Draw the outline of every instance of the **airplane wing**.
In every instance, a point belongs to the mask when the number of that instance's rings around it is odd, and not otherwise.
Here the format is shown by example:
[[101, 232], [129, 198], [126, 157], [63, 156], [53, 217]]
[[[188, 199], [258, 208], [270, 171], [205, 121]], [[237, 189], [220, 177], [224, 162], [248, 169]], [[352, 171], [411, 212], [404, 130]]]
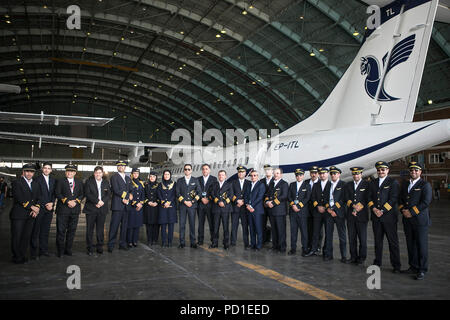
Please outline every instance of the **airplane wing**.
[[44, 114], [42, 111], [40, 114], [34, 113], [27, 113], [5, 112], [0, 112], [0, 122], [13, 123], [41, 124], [64, 125], [80, 125], [103, 126], [115, 119], [113, 118], [108, 118], [90, 117], [78, 116], [62, 115]]
[[123, 149], [133, 149], [141, 147], [154, 148], [158, 148], [160, 152], [179, 149], [201, 150], [202, 146], [196, 146], [176, 144], [145, 143], [139, 142], [118, 141], [71, 137], [60, 136], [44, 135], [21, 133], [0, 131], [0, 138], [10, 140], [39, 142], [39, 148], [43, 142], [44, 143], [56, 144], [81, 147], [91, 147], [92, 151], [96, 147], [110, 148], [114, 149], [118, 148]]

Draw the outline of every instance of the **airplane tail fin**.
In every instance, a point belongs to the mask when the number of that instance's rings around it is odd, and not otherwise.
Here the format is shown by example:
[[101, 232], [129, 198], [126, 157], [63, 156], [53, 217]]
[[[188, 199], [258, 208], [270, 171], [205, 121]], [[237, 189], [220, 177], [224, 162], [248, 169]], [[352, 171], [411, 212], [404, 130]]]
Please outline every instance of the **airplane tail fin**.
[[313, 115], [291, 128], [282, 133], [282, 135], [298, 134], [330, 129], [352, 127], [361, 127], [386, 123], [408, 122], [412, 121], [418, 97], [419, 89], [437, 8], [438, 0], [397, 0], [380, 9], [381, 21], [379, 28], [367, 31], [365, 39], [356, 57], [324, 103]]

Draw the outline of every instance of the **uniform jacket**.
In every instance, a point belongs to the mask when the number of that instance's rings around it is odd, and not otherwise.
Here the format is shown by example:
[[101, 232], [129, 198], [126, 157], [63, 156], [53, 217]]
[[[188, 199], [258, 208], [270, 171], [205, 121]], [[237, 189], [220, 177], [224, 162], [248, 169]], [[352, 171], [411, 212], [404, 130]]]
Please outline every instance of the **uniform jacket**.
[[[330, 208], [336, 213], [339, 218], [344, 218], [345, 216], [346, 211], [345, 196], [345, 184], [346, 183], [341, 180], [339, 180], [335, 187], [333, 191], [333, 198], [334, 202], [333, 206], [330, 207], [330, 202], [325, 205], [326, 209]], [[331, 216], [328, 212], [326, 213]], [[330, 195], [329, 197], [329, 202], [330, 200]], [[331, 184], [330, 187], [331, 189]]]
[[[129, 199], [130, 192], [131, 188], [131, 179], [129, 176], [125, 176], [125, 182], [122, 178], [119, 173], [114, 173], [111, 177], [110, 181], [112, 194], [111, 203], [111, 210], [116, 211], [122, 211], [127, 209], [127, 205], [122, 202], [123, 199]], [[131, 201], [129, 204], [130, 205]]]
[[421, 178], [412, 186], [410, 191], [408, 192], [409, 181], [405, 181], [402, 185], [399, 203], [399, 209], [409, 209], [413, 217], [408, 219], [411, 223], [423, 226], [431, 226], [431, 221], [429, 211], [429, 206], [432, 200], [432, 188], [430, 184]]
[[291, 183], [289, 187], [288, 201], [291, 213], [296, 213], [292, 209], [292, 205], [296, 205], [300, 212], [297, 212], [300, 214], [308, 216], [309, 212], [308, 204], [311, 196], [311, 188], [308, 182], [304, 180], [301, 185], [297, 193], [297, 181]]
[[281, 216], [286, 215], [287, 203], [288, 198], [289, 186], [285, 180], [281, 179], [280, 180], [275, 187], [275, 180], [270, 183], [265, 196], [265, 202], [269, 201], [273, 201], [274, 208], [268, 208], [270, 214], [274, 216]]
[[[211, 188], [211, 199], [214, 203], [212, 211], [215, 213], [231, 213], [233, 209], [232, 208], [232, 199], [234, 195], [233, 190], [232, 184], [228, 181], [224, 181], [221, 189], [219, 181], [215, 181]], [[223, 208], [219, 206], [219, 202], [223, 202], [226, 206]]]
[[28, 219], [30, 216], [31, 206], [35, 206], [40, 207], [40, 188], [38, 183], [33, 179], [31, 185], [32, 190], [31, 191], [24, 177], [20, 177], [20, 178], [12, 182], [13, 206], [10, 212], [10, 219]]
[[311, 197], [312, 204], [313, 210], [313, 215], [317, 216], [324, 215], [325, 213], [328, 214], [327, 211], [323, 214], [318, 211], [317, 207], [320, 206], [327, 207], [327, 203], [329, 207], [329, 198], [330, 194], [331, 182], [329, 181], [328, 180], [323, 191], [321, 185], [321, 181], [319, 178], [319, 181], [313, 185]]
[[[207, 181], [206, 185], [204, 185], [204, 181], [203, 176], [198, 177], [197, 179], [200, 185], [201, 192], [200, 194], [200, 198], [206, 197], [208, 200], [211, 194], [211, 187], [217, 179], [217, 178], [211, 175], [210, 175]], [[210, 203], [209, 201], [207, 205], [204, 205], [202, 201], [199, 201], [198, 204], [200, 208], [210, 208], [212, 205], [211, 201]], [[203, 193], [207, 193], [204, 196]]]
[[195, 208], [197, 207], [197, 203], [201, 196], [202, 191], [199, 183], [196, 178], [191, 176], [189, 183], [187, 186], [185, 177], [182, 177], [177, 180], [176, 186], [176, 190], [177, 200], [180, 206], [185, 206], [184, 201], [192, 201], [192, 205], [191, 209]]
[[54, 203], [56, 199], [55, 193], [56, 179], [51, 176], [49, 176], [49, 187], [47, 187], [47, 184], [43, 175], [36, 177], [36, 181], [39, 185], [41, 195], [40, 198], [40, 204], [43, 209], [47, 203]]
[[365, 180], [361, 180], [356, 190], [355, 191], [354, 184], [353, 180], [346, 184], [345, 189], [345, 198], [347, 209], [347, 217], [353, 217], [353, 205], [359, 204], [363, 206], [363, 209], [357, 213], [356, 217], [357, 221], [362, 222], [368, 222], [369, 216], [368, 200], [369, 190], [369, 183]]
[[245, 202], [245, 206], [248, 204], [252, 206], [255, 211], [252, 213], [249, 212], [249, 214], [264, 214], [264, 206], [263, 206], [266, 189], [264, 182], [258, 181], [255, 185], [252, 191], [251, 188], [252, 183], [250, 181], [250, 185], [246, 188], [246, 191], [244, 197]]
[[[173, 181], [166, 187], [162, 181], [157, 188], [157, 196], [159, 205], [158, 208], [158, 224], [177, 223], [177, 215], [176, 208], [177, 210], [176, 189], [176, 185], [177, 183]], [[170, 207], [166, 208], [163, 207], [168, 201]]]
[[251, 182], [245, 178], [242, 189], [240, 184], [239, 177], [238, 179], [234, 179], [231, 183], [233, 188], [233, 195], [234, 195], [232, 199], [233, 205], [233, 212], [238, 214], [241, 209], [245, 209], [245, 205], [241, 206], [242, 207], [237, 207], [237, 200], [245, 200], [245, 193], [247, 189], [247, 188], [251, 187]]
[[158, 206], [152, 207], [147, 204], [150, 202], [158, 202], [157, 194], [157, 190], [159, 185], [159, 183], [155, 181], [154, 183], [147, 181], [145, 184], [144, 216], [143, 223], [146, 224], [158, 224]]
[[108, 213], [109, 207], [109, 203], [111, 196], [111, 190], [110, 183], [103, 177], [100, 187], [101, 187], [101, 199], [104, 203], [103, 207], [97, 208], [96, 206], [99, 201], [98, 198], [98, 192], [97, 183], [95, 177], [91, 175], [86, 181], [84, 186], [84, 190], [86, 198], [85, 206], [84, 207], [83, 212], [87, 214], [97, 212]]
[[[72, 194], [69, 183], [68, 179], [65, 177], [58, 180], [56, 184], [55, 193], [56, 197], [58, 200], [56, 211], [57, 214], [79, 214], [81, 211], [81, 201], [84, 196], [84, 190], [82, 181], [78, 178], [74, 178], [74, 190]], [[74, 208], [68, 208], [68, 202], [75, 199], [76, 205]]]
[[380, 187], [379, 184], [379, 178], [375, 179], [370, 183], [369, 194], [369, 200], [368, 204], [372, 219], [379, 219], [373, 212], [372, 208], [377, 208], [384, 211], [384, 213], [379, 220], [384, 221], [391, 221], [396, 222], [398, 218], [398, 213], [397, 206], [399, 195], [399, 185], [397, 181], [390, 177], [388, 175]]
[[[140, 203], [144, 206], [145, 201], [145, 188], [144, 183], [140, 180], [139, 179], [136, 183], [134, 180], [131, 180], [131, 183], [130, 188], [131, 186], [130, 192], [133, 196], [133, 198], [131, 202], [131, 207], [135, 208], [139, 202]], [[143, 206], [141, 209], [142, 210]]]

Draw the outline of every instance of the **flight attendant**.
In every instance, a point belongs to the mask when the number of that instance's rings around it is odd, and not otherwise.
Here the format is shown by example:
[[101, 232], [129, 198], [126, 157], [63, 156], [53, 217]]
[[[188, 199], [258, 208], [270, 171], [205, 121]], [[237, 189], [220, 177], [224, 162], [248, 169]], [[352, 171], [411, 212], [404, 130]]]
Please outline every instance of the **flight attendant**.
[[162, 247], [171, 247], [173, 240], [174, 225], [177, 221], [176, 202], [176, 183], [171, 180], [171, 170], [163, 170], [163, 178], [157, 189], [158, 207], [158, 222], [161, 226]]
[[128, 212], [127, 235], [127, 243], [129, 248], [133, 247], [137, 247], [137, 243], [139, 238], [139, 234], [140, 228], [143, 224], [143, 207], [145, 200], [145, 194], [144, 183], [139, 179], [140, 169], [138, 168], [133, 168], [131, 174], [131, 189], [130, 191], [134, 199], [131, 202], [131, 206]]
[[159, 235], [159, 230], [160, 226], [158, 223], [158, 210], [157, 189], [159, 185], [157, 181], [157, 172], [151, 171], [149, 175], [149, 179], [145, 186], [145, 194], [144, 217], [143, 222], [146, 226], [147, 238], [147, 245], [151, 246], [152, 245], [157, 243]]

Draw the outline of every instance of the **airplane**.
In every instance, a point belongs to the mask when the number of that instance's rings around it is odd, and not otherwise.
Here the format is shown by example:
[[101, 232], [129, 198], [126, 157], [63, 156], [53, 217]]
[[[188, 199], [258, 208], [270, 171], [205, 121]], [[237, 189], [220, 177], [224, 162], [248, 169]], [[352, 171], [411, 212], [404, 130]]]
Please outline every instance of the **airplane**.
[[37, 124], [52, 124], [56, 126], [61, 125], [82, 125], [99, 126], [103, 126], [115, 119], [113, 118], [105, 118], [95, 117], [77, 116], [63, 115], [45, 114], [42, 110], [40, 114], [34, 113], [26, 113], [8, 112], [4, 112], [0, 111], [0, 123], [14, 123]]
[[[381, 8], [381, 25], [374, 29], [368, 29], [358, 54], [329, 96], [317, 111], [309, 117], [278, 135], [240, 145], [221, 148], [210, 146], [191, 146], [190, 159], [199, 159], [193, 163], [193, 176], [201, 176], [201, 163], [210, 163], [212, 175], [216, 175], [221, 168], [234, 173], [237, 165], [245, 165], [249, 171], [253, 169], [258, 170], [262, 179], [264, 163], [284, 170], [283, 180], [295, 181], [294, 172], [296, 168], [308, 169], [312, 164], [320, 167], [337, 166], [344, 172], [340, 177], [344, 180], [351, 178], [350, 167], [361, 166], [365, 168], [364, 175], [375, 174], [374, 164], [378, 161], [392, 161], [450, 140], [450, 119], [412, 122], [437, 8], [439, 0], [396, 0]], [[86, 145], [95, 146], [130, 149], [130, 167], [145, 162], [156, 148], [168, 152], [169, 161], [154, 168], [159, 174], [165, 169], [171, 170], [174, 178], [183, 176], [183, 164], [173, 161], [174, 153], [188, 146], [158, 144], [48, 136], [8, 132], [0, 132], [0, 137], [5, 139]], [[235, 179], [236, 174], [228, 174]]]

